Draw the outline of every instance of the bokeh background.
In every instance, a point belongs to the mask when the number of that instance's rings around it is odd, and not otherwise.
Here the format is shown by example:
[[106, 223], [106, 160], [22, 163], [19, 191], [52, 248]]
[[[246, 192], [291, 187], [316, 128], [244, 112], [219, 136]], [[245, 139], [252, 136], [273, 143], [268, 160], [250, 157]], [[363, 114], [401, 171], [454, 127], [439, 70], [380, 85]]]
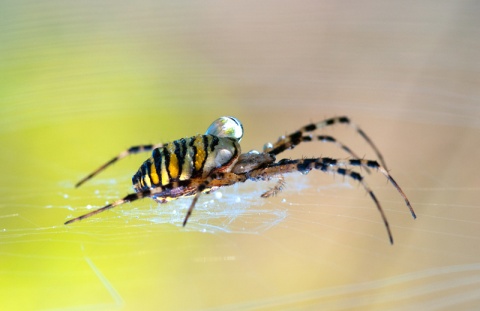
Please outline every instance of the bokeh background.
[[[0, 299], [1, 310], [394, 310], [472, 310], [480, 307], [480, 168], [480, 25], [478, 1], [136, 1], [1, 1], [0, 6]], [[187, 198], [161, 206], [148, 199], [128, 204], [66, 228], [63, 222], [132, 192], [130, 178], [148, 154], [133, 156], [122, 161], [77, 190], [74, 183], [125, 148], [135, 145], [169, 141], [203, 132], [220, 115], [234, 115], [244, 123], [245, 135], [242, 144], [244, 151], [256, 149], [305, 124], [328, 117], [347, 115], [369, 134], [383, 152], [389, 168], [412, 202], [419, 219], [413, 220], [398, 193], [375, 171], [366, 177], [386, 211], [396, 242], [391, 246], [373, 203], [357, 183], [318, 172], [288, 175], [286, 191], [265, 201], [258, 196], [273, 183], [247, 183], [202, 196], [187, 228], [181, 228], [182, 218], [191, 201]], [[336, 126], [321, 132], [336, 137], [366, 159], [376, 156], [350, 127]], [[311, 142], [286, 153], [285, 157], [320, 156], [349, 157], [334, 146]]]

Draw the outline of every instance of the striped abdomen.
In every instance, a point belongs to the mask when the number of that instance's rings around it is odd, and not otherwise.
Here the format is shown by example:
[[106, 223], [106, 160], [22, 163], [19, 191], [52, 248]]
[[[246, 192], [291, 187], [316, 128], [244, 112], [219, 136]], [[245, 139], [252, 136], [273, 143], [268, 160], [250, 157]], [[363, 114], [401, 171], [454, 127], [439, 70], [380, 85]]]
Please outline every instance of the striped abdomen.
[[228, 137], [219, 137], [212, 135], [199, 135], [188, 138], [183, 138], [169, 143], [159, 148], [154, 149], [151, 157], [144, 162], [138, 171], [132, 178], [132, 182], [136, 192], [160, 186], [166, 186], [176, 181], [183, 181], [198, 177], [205, 177], [214, 169], [219, 169], [229, 172], [240, 154], [240, 146], [236, 140]]

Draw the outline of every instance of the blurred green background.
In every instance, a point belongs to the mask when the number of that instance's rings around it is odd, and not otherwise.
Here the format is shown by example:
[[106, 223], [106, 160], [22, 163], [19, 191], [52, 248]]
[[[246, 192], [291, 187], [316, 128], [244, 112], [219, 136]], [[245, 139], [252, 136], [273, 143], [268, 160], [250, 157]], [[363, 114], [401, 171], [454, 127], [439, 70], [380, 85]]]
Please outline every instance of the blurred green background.
[[[480, 238], [478, 192], [480, 186], [478, 165], [480, 128], [480, 62], [479, 5], [473, 1], [379, 2], [291, 1], [0, 1], [0, 192], [0, 303], [2, 310], [111, 310], [276, 310], [413, 309], [417, 310], [470, 309], [480, 304], [480, 252], [474, 247]], [[129, 204], [65, 228], [63, 221], [131, 193], [131, 178], [148, 154], [139, 155], [123, 160], [77, 190], [73, 186], [78, 180], [121, 151], [133, 145], [166, 142], [204, 132], [212, 121], [222, 115], [233, 115], [242, 121], [246, 132], [242, 144], [244, 151], [262, 148], [263, 144], [315, 120], [347, 114], [363, 128], [382, 150], [393, 174], [411, 199], [420, 219], [413, 221], [398, 194], [376, 174], [367, 177], [387, 212], [396, 243], [390, 247], [381, 219], [361, 187], [341, 178], [317, 174], [287, 176], [287, 189], [277, 197], [262, 201], [259, 195], [272, 184], [245, 183], [202, 198], [186, 229], [180, 226], [191, 199], [180, 200], [161, 206], [148, 199]], [[375, 156], [351, 129], [341, 126], [325, 130], [368, 159]], [[319, 156], [348, 157], [333, 146], [307, 143], [284, 157]]]

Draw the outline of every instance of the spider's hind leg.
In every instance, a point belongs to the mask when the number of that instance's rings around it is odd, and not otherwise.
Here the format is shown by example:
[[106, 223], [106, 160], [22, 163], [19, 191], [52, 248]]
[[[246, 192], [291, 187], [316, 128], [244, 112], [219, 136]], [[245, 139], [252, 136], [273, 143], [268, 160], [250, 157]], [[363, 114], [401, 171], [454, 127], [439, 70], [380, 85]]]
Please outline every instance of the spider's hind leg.
[[97, 214], [113, 208], [120, 205], [125, 204], [123, 203], [133, 202], [140, 199], [151, 196], [164, 190], [158, 186], [157, 188], [145, 190], [145, 191], [134, 193], [129, 194], [123, 198], [105, 206], [83, 215], [75, 218], [71, 219], [64, 223], [66, 225], [91, 217]]
[[133, 146], [128, 149], [121, 152], [115, 157], [101, 166], [90, 174], [79, 181], [75, 186], [75, 187], [79, 187], [80, 186], [87, 181], [91, 179], [105, 169], [119, 160], [124, 158], [132, 154], [133, 154], [150, 151], [154, 149], [162, 146], [162, 144], [151, 144], [147, 145], [143, 145]]

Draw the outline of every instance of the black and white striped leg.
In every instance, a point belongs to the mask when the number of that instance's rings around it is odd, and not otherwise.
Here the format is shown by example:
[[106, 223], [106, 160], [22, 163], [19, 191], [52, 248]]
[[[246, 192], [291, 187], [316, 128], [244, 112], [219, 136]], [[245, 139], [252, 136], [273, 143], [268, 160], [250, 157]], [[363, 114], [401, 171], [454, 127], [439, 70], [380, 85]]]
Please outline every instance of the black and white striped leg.
[[[316, 123], [312, 123], [303, 127], [294, 133], [280, 137], [278, 141], [274, 144], [265, 148], [264, 147], [264, 152], [276, 155], [288, 149], [292, 149], [293, 148], [302, 142], [307, 141], [313, 141], [311, 140], [305, 139], [305, 133], [312, 132], [319, 129], [337, 124], [346, 124], [353, 128], [367, 143], [374, 151], [383, 168], [387, 168], [382, 155], [371, 139], [366, 134], [363, 130], [359, 128], [356, 124], [352, 123], [348, 117], [344, 116], [341, 117], [333, 117]], [[352, 154], [351, 150], [343, 144], [336, 144], [349, 153]], [[337, 143], [335, 139], [331, 140], [321, 140], [318, 135], [317, 137], [321, 141]], [[328, 136], [323, 136], [324, 137], [330, 137]], [[358, 156], [354, 158], [359, 158]]]
[[79, 181], [74, 187], [78, 187], [95, 176], [106, 168], [119, 160], [124, 158], [132, 154], [133, 154], [150, 151], [154, 149], [162, 146], [162, 144], [150, 144], [148, 145], [142, 145], [130, 147], [129, 149], [123, 151], [118, 155], [112, 159], [101, 166], [93, 172]]
[[150, 189], [142, 192], [134, 193], [129, 194], [123, 198], [105, 206], [91, 212], [70, 220], [64, 223], [66, 225], [85, 219], [115, 207], [129, 202], [133, 202], [140, 199], [154, 195], [163, 191], [161, 187]]
[[338, 160], [330, 158], [315, 158], [313, 159], [306, 159], [292, 160], [284, 159], [265, 168], [257, 169], [249, 173], [249, 179], [257, 181], [260, 180], [266, 180], [282, 174], [298, 171], [305, 174], [314, 169], [330, 173], [336, 173], [353, 179], [359, 182], [374, 202], [381, 216], [387, 231], [391, 243], [393, 244], [393, 238], [388, 221], [382, 208], [372, 189], [368, 185], [361, 174], [344, 167], [345, 166], [358, 166], [362, 165], [379, 170], [383, 174], [384, 174], [404, 199], [406, 204], [414, 218], [416, 218], [414, 211], [408, 199], [400, 187], [386, 170], [379, 165], [377, 161], [357, 159], [347, 160]]
[[[347, 146], [335, 139], [334, 137], [326, 135], [320, 135], [316, 136], [309, 134], [311, 135], [306, 135], [301, 138], [302, 143], [303, 142], [310, 142], [316, 140], [323, 142], [332, 143], [336, 145], [336, 146], [344, 151], [352, 157], [352, 158], [356, 159], [360, 159], [361, 157], [359, 156], [352, 150]], [[370, 174], [370, 170], [367, 166], [363, 165], [361, 167], [368, 173]]]

